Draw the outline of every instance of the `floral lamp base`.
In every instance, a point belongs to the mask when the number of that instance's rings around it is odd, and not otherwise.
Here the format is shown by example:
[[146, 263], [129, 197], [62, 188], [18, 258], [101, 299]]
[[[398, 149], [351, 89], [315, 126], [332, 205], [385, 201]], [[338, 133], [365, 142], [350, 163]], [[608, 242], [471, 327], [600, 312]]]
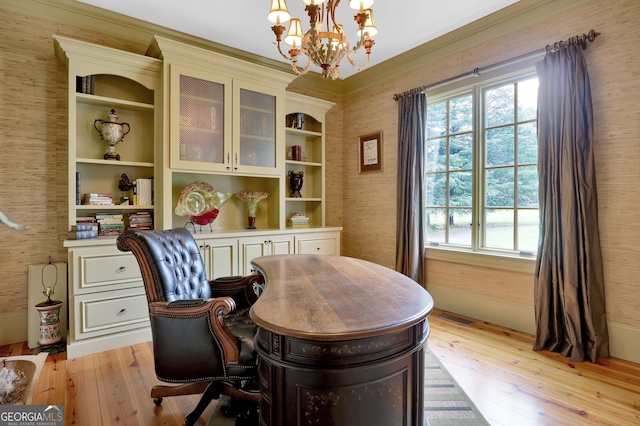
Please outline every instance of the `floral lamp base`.
[[60, 321], [59, 313], [63, 303], [59, 301], [51, 301], [50, 299], [45, 302], [40, 303], [35, 306], [35, 309], [39, 312], [40, 318], [40, 338], [37, 343], [44, 346], [52, 345], [61, 341], [63, 339], [59, 329]]

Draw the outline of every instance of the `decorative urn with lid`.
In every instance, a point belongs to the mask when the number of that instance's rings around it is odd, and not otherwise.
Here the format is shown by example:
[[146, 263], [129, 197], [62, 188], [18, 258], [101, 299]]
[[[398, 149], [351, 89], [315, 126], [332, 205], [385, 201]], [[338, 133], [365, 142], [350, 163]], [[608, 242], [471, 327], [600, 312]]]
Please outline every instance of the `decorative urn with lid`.
[[[115, 113], [115, 109], [111, 109], [111, 112], [108, 116], [108, 121], [97, 119], [94, 122], [94, 127], [100, 135], [102, 140], [104, 140], [110, 145], [109, 150], [103, 157], [106, 160], [120, 160], [120, 155], [115, 152], [115, 145], [123, 140], [124, 136], [130, 132], [130, 127], [128, 123], [117, 123], [118, 116]], [[100, 123], [100, 128], [98, 127], [98, 123]]]

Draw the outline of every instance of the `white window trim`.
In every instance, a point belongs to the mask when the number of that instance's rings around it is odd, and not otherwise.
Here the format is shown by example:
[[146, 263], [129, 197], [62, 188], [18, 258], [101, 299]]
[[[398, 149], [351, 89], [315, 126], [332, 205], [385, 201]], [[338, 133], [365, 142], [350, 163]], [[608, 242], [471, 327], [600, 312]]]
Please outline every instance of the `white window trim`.
[[533, 274], [535, 270], [535, 263], [536, 259], [535, 255], [527, 256], [516, 254], [478, 251], [450, 246], [432, 246], [427, 244], [425, 248], [425, 258], [431, 260], [436, 260], [491, 268]]
[[[461, 247], [445, 244], [435, 246], [426, 241], [425, 248], [425, 259], [436, 260], [524, 273], [535, 274], [536, 253], [529, 254], [510, 252], [501, 252], [497, 250], [486, 250]], [[433, 92], [428, 91], [427, 98], [445, 98], [456, 92], [462, 93], [466, 88], [474, 92], [479, 85], [486, 85], [494, 81], [508, 80], [535, 71], [534, 64], [540, 58], [532, 58], [517, 64], [507, 66], [500, 70], [495, 70], [475, 81], [460, 81], [437, 87]], [[474, 191], [474, 197], [478, 197], [479, 191]], [[473, 206], [475, 218], [477, 207]], [[479, 113], [474, 103], [475, 114]], [[476, 245], [475, 237], [471, 244]]]

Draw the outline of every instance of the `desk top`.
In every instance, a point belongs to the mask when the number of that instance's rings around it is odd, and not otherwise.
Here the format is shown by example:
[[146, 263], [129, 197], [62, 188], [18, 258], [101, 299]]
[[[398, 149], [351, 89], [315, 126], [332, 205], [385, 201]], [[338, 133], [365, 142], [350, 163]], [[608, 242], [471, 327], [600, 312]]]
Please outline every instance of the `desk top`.
[[364, 338], [385, 334], [410, 327], [424, 320], [433, 308], [433, 300], [426, 290], [408, 277], [391, 269], [366, 261], [349, 257], [295, 254], [265, 256], [257, 258], [250, 262], [265, 276], [266, 288], [251, 310], [251, 316], [257, 326], [278, 334], [306, 339], [333, 341]]

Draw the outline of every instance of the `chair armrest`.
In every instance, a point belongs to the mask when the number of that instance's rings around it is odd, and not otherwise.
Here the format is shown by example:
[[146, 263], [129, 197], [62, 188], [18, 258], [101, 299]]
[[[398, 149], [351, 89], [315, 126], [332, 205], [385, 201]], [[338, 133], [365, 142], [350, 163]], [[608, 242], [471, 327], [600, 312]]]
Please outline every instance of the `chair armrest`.
[[239, 358], [239, 350], [237, 337], [231, 332], [224, 322], [224, 316], [233, 311], [236, 307], [235, 301], [230, 297], [218, 297], [211, 299], [198, 299], [174, 301], [169, 303], [165, 302], [153, 302], [149, 304], [150, 315], [169, 317], [178, 320], [182, 319], [187, 320], [197, 316], [209, 315], [212, 334], [221, 344], [224, 357], [227, 363], [237, 363]]
[[211, 290], [213, 297], [228, 296], [233, 298], [236, 302], [238, 310], [248, 308], [256, 302], [262, 291], [264, 283], [264, 277], [258, 273], [246, 276], [235, 276], [218, 278], [210, 282]]

